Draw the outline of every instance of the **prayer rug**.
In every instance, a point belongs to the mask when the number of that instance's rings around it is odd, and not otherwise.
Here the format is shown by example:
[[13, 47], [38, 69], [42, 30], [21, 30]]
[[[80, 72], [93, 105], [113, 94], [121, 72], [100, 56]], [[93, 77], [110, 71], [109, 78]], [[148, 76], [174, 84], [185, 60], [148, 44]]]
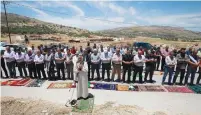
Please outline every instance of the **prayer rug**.
[[60, 89], [71, 88], [72, 87], [72, 83], [66, 82], [54, 82], [56, 83], [51, 83], [48, 87], [47, 89]]
[[125, 85], [117, 84], [119, 85], [115, 85], [117, 86], [117, 90], [120, 91], [129, 91], [129, 85]]
[[1, 86], [16, 86], [17, 84], [20, 80], [10, 80], [2, 82], [1, 81]]
[[30, 87], [41, 87], [42, 85], [46, 80], [34, 80], [27, 85], [25, 86]]
[[138, 85], [140, 91], [154, 92], [165, 92], [165, 90], [162, 86], [158, 85]]
[[93, 88], [91, 89], [98, 89], [111, 90], [116, 90], [116, 84], [109, 84], [99, 83], [95, 83]]
[[24, 86], [33, 80], [29, 78], [25, 78], [27, 79], [22, 79], [15, 85], [18, 86]]
[[192, 86], [188, 86], [191, 90], [198, 94], [201, 94], [201, 86], [199, 85], [194, 85]]
[[193, 91], [188, 88], [184, 86], [180, 87], [174, 86], [165, 86], [165, 88], [166, 88], [168, 92], [172, 92], [185, 93], [195, 93]]
[[72, 112], [79, 113], [87, 113], [91, 114], [93, 112], [94, 102], [94, 96], [92, 94], [88, 94], [93, 96], [89, 96], [91, 97], [86, 100], [82, 99], [83, 100], [78, 100], [77, 102], [77, 106], [73, 107]]

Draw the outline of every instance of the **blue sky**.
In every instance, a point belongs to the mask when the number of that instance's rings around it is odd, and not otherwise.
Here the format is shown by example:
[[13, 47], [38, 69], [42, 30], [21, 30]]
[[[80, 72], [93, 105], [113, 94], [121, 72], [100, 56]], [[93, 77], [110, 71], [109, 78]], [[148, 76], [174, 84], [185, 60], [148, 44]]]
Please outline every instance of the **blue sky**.
[[[197, 31], [201, 31], [201, 1], [193, 2], [188, 1], [178, 2], [172, 1], [166, 2], [162, 1], [152, 2], [123, 1], [63, 1], [20, 1], [16, 1], [6, 6], [8, 11], [8, 12], [22, 15], [38, 19], [43, 21], [55, 23], [70, 26], [82, 28], [95, 31], [95, 30], [99, 30], [115, 28], [119, 27], [140, 26], [153, 25], [166, 26], [183, 27], [190, 30]], [[3, 10], [3, 7], [0, 9]]]

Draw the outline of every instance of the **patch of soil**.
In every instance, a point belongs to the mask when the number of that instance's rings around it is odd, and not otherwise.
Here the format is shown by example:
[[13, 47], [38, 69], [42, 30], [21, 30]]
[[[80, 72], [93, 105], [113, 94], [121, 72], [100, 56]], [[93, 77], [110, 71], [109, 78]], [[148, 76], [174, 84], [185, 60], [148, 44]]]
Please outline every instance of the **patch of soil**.
[[[85, 115], [82, 113], [71, 113], [72, 108], [70, 107], [66, 107], [63, 105], [42, 100], [25, 99], [21, 98], [5, 97], [1, 97], [1, 106], [0, 104], [1, 110], [1, 115]], [[158, 112], [150, 113], [144, 110], [144, 109], [137, 106], [118, 105], [114, 105], [116, 104], [112, 102], [107, 102], [106, 104], [95, 106], [92, 114], [90, 115], [168, 115], [162, 112]]]

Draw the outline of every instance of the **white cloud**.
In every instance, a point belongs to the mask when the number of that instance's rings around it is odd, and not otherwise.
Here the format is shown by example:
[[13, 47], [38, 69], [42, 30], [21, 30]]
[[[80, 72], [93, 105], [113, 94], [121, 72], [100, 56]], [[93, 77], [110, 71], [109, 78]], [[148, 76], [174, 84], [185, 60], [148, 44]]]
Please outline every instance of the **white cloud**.
[[136, 10], [132, 7], [130, 7], [129, 10], [132, 15], [135, 15], [136, 14]]
[[84, 16], [85, 14], [83, 10], [76, 5], [68, 1], [55, 1], [47, 2], [49, 1], [42, 2], [44, 1], [38, 1], [37, 3], [43, 7], [47, 7], [56, 8], [60, 7], [61, 8], [66, 8], [66, 11], [68, 7], [69, 8], [73, 10], [76, 14], [78, 16]]
[[145, 16], [137, 16], [136, 19], [146, 22], [147, 22], [151, 25], [162, 25], [173, 26], [188, 27], [201, 27], [201, 13], [194, 13], [196, 14], [191, 14], [175, 15], [170, 15], [154, 17], [150, 16], [151, 17]]

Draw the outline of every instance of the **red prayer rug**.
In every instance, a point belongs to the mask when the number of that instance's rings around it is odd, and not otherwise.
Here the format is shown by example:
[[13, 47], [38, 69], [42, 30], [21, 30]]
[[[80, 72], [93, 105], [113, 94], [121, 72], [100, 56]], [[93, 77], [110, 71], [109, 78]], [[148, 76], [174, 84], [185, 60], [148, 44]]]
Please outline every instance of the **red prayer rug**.
[[188, 88], [184, 86], [180, 87], [174, 86], [165, 86], [165, 88], [166, 88], [168, 92], [172, 92], [185, 93], [195, 93], [193, 91]]
[[2, 82], [1, 81], [1, 86], [16, 86], [17, 84], [20, 80], [10, 80]]
[[22, 79], [15, 85], [18, 86], [24, 86], [32, 81], [32, 79], [28, 78], [24, 79]]
[[165, 92], [165, 90], [162, 86], [158, 85], [138, 85], [140, 91], [154, 92]]
[[72, 87], [72, 83], [66, 82], [53, 82], [55, 83], [51, 83], [48, 87], [47, 89], [60, 89], [71, 88]]

